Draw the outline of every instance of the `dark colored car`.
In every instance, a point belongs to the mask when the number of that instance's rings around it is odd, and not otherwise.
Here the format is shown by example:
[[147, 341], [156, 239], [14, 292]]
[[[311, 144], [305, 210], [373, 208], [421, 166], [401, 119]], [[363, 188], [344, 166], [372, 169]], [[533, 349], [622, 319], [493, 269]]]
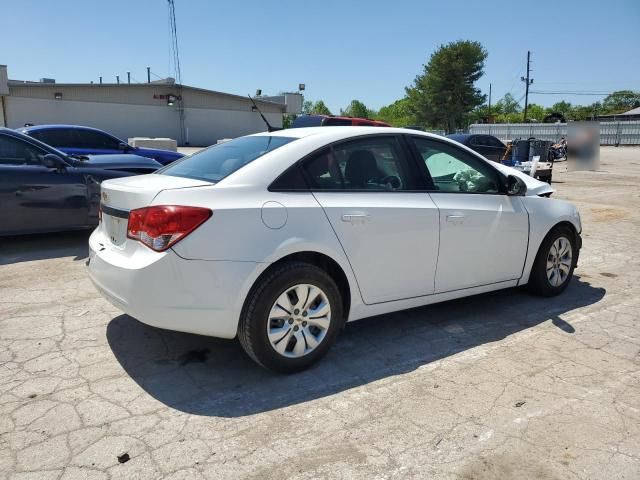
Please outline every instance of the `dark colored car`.
[[320, 126], [366, 126], [389, 127], [390, 125], [384, 122], [362, 118], [326, 115], [299, 115], [293, 122], [291, 128], [313, 127]]
[[490, 160], [499, 162], [503, 157], [507, 148], [499, 139], [491, 135], [483, 134], [449, 134], [447, 137], [464, 145], [479, 153]]
[[72, 125], [37, 125], [17, 129], [21, 132], [33, 137], [70, 155], [96, 155], [128, 153], [154, 159], [164, 166], [184, 156], [180, 153], [166, 150], [130, 146], [122, 140], [108, 133], [98, 129], [89, 127]]
[[98, 222], [98, 212], [100, 200], [100, 184], [103, 180], [146, 173], [152, 173], [161, 168], [160, 164], [152, 159], [124, 154], [74, 158], [33, 138], [7, 128], [0, 128], [0, 236], [44, 232], [80, 229], [94, 227]]

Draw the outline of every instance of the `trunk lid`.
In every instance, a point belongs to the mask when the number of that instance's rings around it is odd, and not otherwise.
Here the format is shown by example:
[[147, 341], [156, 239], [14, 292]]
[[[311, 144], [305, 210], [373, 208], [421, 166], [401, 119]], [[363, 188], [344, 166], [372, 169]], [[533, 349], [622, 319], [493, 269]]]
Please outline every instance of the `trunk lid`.
[[101, 187], [102, 228], [105, 235], [113, 245], [122, 247], [127, 239], [127, 229], [129, 210], [149, 206], [153, 200], [161, 191], [168, 190], [206, 186], [210, 186], [213, 184], [201, 180], [165, 175], [151, 174], [114, 179], [102, 182]]

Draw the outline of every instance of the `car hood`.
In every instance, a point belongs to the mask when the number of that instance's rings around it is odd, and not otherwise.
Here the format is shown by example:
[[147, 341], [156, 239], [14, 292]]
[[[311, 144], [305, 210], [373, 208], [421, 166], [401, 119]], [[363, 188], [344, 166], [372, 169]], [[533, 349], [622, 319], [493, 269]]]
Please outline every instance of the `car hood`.
[[89, 155], [85, 156], [86, 160], [80, 161], [78, 166], [82, 166], [82, 165], [99, 168], [116, 167], [153, 167], [160, 168], [163, 166], [158, 162], [149, 158], [137, 155], [127, 154], [114, 154], [112, 155]]
[[491, 163], [505, 175], [513, 175], [522, 179], [527, 187], [526, 196], [538, 196], [552, 193], [555, 191], [548, 183], [540, 181], [518, 170], [499, 163]]
[[184, 155], [178, 152], [170, 150], [157, 149], [144, 147], [137, 147], [137, 150], [146, 154], [154, 154], [161, 155], [165, 157], [176, 158], [174, 159], [182, 158]]

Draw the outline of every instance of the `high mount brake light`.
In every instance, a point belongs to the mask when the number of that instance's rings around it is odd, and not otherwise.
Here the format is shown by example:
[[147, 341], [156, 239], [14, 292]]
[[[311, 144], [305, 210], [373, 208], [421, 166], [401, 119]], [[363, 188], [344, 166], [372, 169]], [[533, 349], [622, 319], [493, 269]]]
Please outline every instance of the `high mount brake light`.
[[174, 205], [160, 205], [131, 210], [129, 214], [127, 233], [127, 237], [139, 241], [153, 250], [161, 252], [166, 250], [188, 235], [212, 216], [213, 212], [206, 208]]

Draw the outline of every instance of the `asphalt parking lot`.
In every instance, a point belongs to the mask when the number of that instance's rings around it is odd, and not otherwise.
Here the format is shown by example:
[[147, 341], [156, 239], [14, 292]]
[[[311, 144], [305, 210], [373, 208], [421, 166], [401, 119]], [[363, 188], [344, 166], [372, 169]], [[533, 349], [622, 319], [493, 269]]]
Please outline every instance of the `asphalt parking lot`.
[[537, 298], [518, 288], [374, 318], [348, 325], [330, 354], [312, 370], [289, 377], [265, 372], [246, 357], [236, 342], [155, 329], [122, 314], [99, 296], [85, 274], [87, 232], [0, 239], [0, 479], [116, 479], [339, 478], [566, 479], [640, 479], [640, 148], [601, 148], [601, 172], [568, 172], [561, 163], [554, 174], [556, 197], [573, 200], [582, 211], [584, 244], [575, 278], [564, 295], [550, 299]]

